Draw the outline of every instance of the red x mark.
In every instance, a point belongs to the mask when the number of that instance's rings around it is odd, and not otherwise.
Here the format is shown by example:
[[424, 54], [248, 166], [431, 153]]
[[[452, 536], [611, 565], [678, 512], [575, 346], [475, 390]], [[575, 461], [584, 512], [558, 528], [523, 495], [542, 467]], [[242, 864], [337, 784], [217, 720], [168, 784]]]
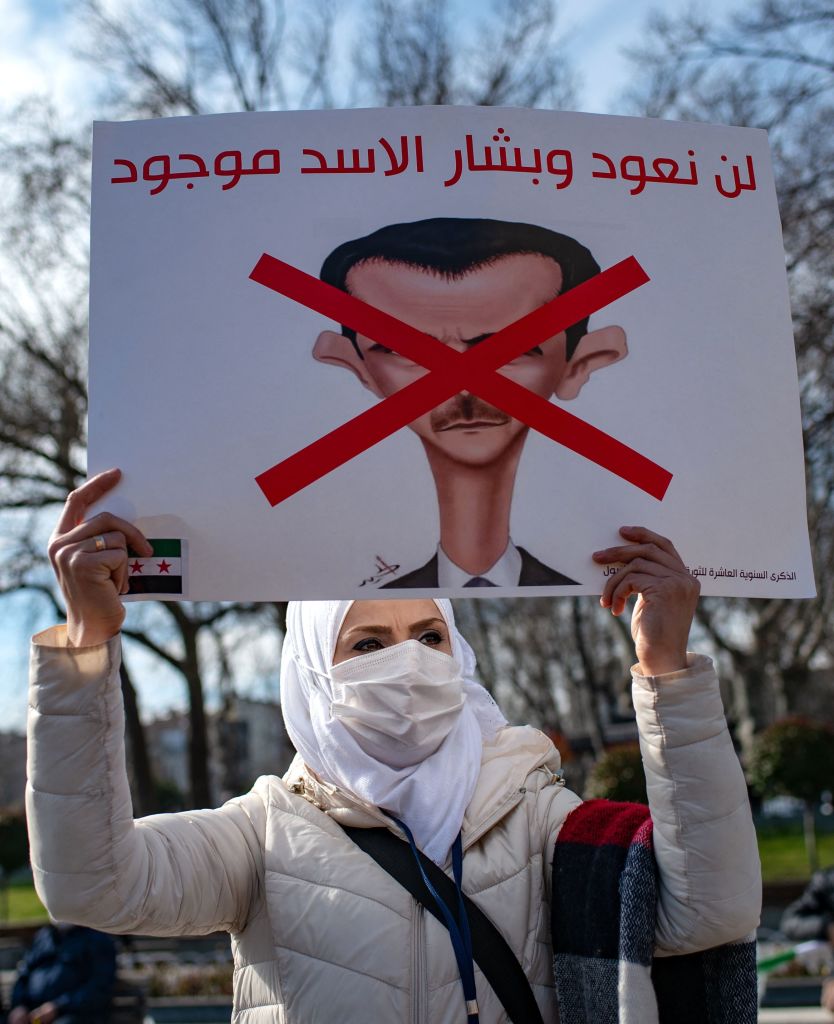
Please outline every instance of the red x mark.
[[524, 316], [463, 353], [351, 295], [265, 253], [250, 274], [252, 280], [301, 303], [426, 367], [430, 372], [255, 478], [272, 507], [348, 461], [461, 391], [470, 391], [512, 416], [662, 501], [673, 475], [623, 443], [495, 371], [534, 346], [555, 335], [647, 282], [650, 278], [632, 256]]

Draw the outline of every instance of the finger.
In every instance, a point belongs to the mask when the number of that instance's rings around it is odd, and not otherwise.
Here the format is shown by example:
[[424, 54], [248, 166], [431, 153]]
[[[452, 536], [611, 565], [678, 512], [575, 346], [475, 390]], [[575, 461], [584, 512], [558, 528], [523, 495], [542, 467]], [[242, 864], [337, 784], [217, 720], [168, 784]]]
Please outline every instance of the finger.
[[109, 549], [91, 554], [85, 553], [85, 558], [99, 561], [101, 565], [107, 569], [114, 588], [119, 595], [126, 593], [128, 588], [127, 583], [129, 572], [127, 550], [123, 548]]
[[648, 543], [624, 545], [604, 549], [593, 553], [594, 560], [603, 563], [621, 563], [628, 564], [640, 559], [654, 562], [674, 571], [682, 571], [684, 567], [681, 561], [653, 542]]
[[632, 542], [645, 543], [653, 543], [683, 563], [673, 543], [667, 538], [645, 527], [639, 526], [622, 526], [619, 531], [621, 535]]
[[623, 611], [629, 598], [633, 595], [642, 593], [649, 586], [656, 581], [656, 577], [645, 574], [629, 572], [615, 587], [610, 597], [610, 607], [613, 615], [620, 615]]
[[99, 551], [90, 551], [88, 541], [82, 541], [75, 544], [65, 546], [61, 549], [59, 561], [66, 567], [73, 567], [81, 564], [86, 567], [99, 566], [105, 566], [113, 573], [119, 571], [122, 566], [127, 564], [127, 549], [123, 546], [103, 549]]
[[618, 586], [629, 573], [638, 573], [656, 578], [664, 578], [673, 575], [667, 566], [639, 557], [614, 575], [609, 577], [603, 590], [600, 602], [604, 608], [611, 604], [613, 595]]
[[97, 534], [88, 540], [83, 542], [85, 551], [94, 552], [109, 549], [123, 548], [127, 551], [127, 539], [122, 531], [113, 530], [103, 533]]
[[103, 534], [99, 534], [90, 539], [81, 542], [81, 547], [85, 553], [96, 553], [104, 551], [118, 551], [120, 555], [118, 568], [113, 571], [113, 580], [120, 595], [128, 592], [128, 575], [129, 577], [127, 542], [125, 535], [120, 531], [110, 531]]
[[125, 536], [127, 544], [135, 550], [140, 551], [149, 556], [152, 552], [152, 547], [139, 529], [127, 521], [108, 512], [103, 512], [81, 523], [56, 540], [56, 546], [63, 546], [67, 544], [74, 544], [92, 537], [114, 531], [121, 532]]
[[[634, 565], [627, 567], [610, 580], [600, 600], [603, 607], [610, 605], [615, 614], [620, 614], [628, 597], [632, 594], [641, 594], [645, 596], [653, 593], [664, 596], [664, 601], [671, 606], [688, 607], [694, 613], [700, 591], [700, 584], [687, 573], [672, 573], [652, 563], [647, 563], [642, 566]], [[631, 586], [627, 594], [623, 584], [631, 580]]]
[[67, 533], [81, 522], [87, 509], [115, 486], [121, 477], [121, 469], [113, 468], [97, 474], [70, 493], [67, 499], [55, 530], [55, 535]]
[[612, 576], [608, 578], [600, 598], [600, 604], [604, 607], [612, 607], [615, 591], [622, 586], [623, 582], [633, 570], [626, 566], [619, 570]]
[[130, 566], [132, 558], [135, 558], [135, 552], [128, 549], [123, 565], [123, 570], [120, 579], [120, 593], [125, 594], [129, 592], [129, 581], [131, 574]]

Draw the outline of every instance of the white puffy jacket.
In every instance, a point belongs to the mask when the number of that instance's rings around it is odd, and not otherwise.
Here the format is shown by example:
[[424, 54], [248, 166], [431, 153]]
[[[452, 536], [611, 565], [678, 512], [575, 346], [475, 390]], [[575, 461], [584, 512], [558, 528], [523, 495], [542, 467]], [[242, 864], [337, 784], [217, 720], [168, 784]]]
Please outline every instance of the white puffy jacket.
[[[155, 816], [133, 821], [125, 771], [118, 638], [97, 647], [69, 649], [61, 626], [34, 638], [30, 700], [27, 807], [36, 890], [54, 917], [114, 932], [168, 935], [231, 931], [235, 963], [234, 1021], [240, 1024], [283, 1022], [458, 1024], [465, 1019], [460, 980], [447, 931], [343, 834], [339, 823], [396, 828], [378, 811], [318, 782], [297, 758], [284, 779], [261, 777], [251, 792], [217, 809]], [[659, 953], [689, 952], [746, 936], [757, 924], [760, 905], [759, 860], [743, 778], [726, 727], [716, 677], [707, 658], [692, 657], [690, 669], [654, 679], [635, 676], [633, 690], [648, 781], [661, 883], [656, 938]], [[564, 817], [580, 802], [558, 777], [559, 755], [548, 739], [534, 728], [506, 728], [485, 749], [479, 783], [464, 820], [464, 889], [501, 931], [526, 971], [546, 1021], [558, 1020], [553, 985], [549, 906], [550, 852]], [[481, 1022], [491, 1024], [508, 1020], [488, 984], [476, 968]]]

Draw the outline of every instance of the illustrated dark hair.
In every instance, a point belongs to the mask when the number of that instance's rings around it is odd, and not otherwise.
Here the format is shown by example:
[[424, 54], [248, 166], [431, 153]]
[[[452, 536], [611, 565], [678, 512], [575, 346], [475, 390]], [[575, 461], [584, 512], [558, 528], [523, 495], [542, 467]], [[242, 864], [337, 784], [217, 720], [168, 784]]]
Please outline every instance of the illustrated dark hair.
[[[571, 237], [537, 225], [488, 219], [433, 218], [414, 222], [388, 225], [366, 236], [340, 244], [325, 260], [319, 273], [322, 280], [346, 292], [346, 278], [351, 268], [364, 262], [381, 260], [428, 270], [454, 279], [507, 255], [524, 254], [544, 255], [554, 260], [561, 269], [563, 277], [562, 293], [598, 274], [601, 268], [588, 249]], [[567, 329], [566, 356], [571, 358], [582, 336], [587, 332], [588, 320], [587, 316]], [[351, 340], [360, 356], [355, 331], [343, 325], [342, 333]]]

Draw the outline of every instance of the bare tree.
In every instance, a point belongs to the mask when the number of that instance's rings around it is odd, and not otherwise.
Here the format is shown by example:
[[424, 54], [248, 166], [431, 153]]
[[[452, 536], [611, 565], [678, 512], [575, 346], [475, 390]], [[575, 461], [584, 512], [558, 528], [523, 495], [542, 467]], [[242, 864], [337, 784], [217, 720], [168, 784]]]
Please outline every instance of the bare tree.
[[281, 109], [304, 97], [310, 106], [328, 101], [334, 10], [332, 3], [313, 0], [296, 23], [291, 25], [283, 0], [170, 0], [164, 6], [143, 0], [121, 5], [117, 14], [100, 0], [85, 0], [78, 11], [86, 39], [80, 56], [103, 73], [107, 86], [107, 100], [112, 110], [153, 117], [237, 110]]
[[631, 645], [619, 621], [601, 609], [593, 598], [573, 598], [559, 601], [543, 598], [474, 600], [455, 601], [457, 619], [475, 649], [482, 680], [510, 718], [586, 739], [597, 756], [605, 749], [606, 726], [629, 706], [627, 668]]
[[[465, 103], [486, 105], [565, 106], [573, 100], [573, 78], [556, 40], [554, 0], [494, 0], [471, 25], [451, 19], [448, 0], [375, 0], [353, 13], [337, 10], [334, 0], [310, 0], [303, 5], [290, 5], [278, 0], [171, 0], [162, 7], [147, 0], [132, 0], [113, 13], [102, 0], [84, 0], [80, 8], [85, 40], [80, 54], [103, 75], [111, 108], [121, 114], [149, 116], [304, 107]], [[353, 37], [352, 55], [339, 43]]]
[[677, 19], [658, 14], [652, 19], [647, 41], [633, 57], [641, 75], [631, 97], [633, 109], [649, 116], [711, 121], [767, 128], [770, 137], [780, 205], [793, 310], [806, 453], [808, 509], [819, 594], [817, 601], [703, 601], [699, 621], [732, 668], [733, 712], [748, 751], [754, 730], [789, 711], [813, 664], [832, 663], [834, 639], [830, 625], [834, 611], [834, 407], [830, 380], [834, 379], [834, 252], [830, 243], [834, 221], [834, 135], [829, 128], [834, 118], [834, 9], [827, 0], [757, 0], [721, 25], [698, 13]]
[[[65, 130], [50, 105], [30, 100], [9, 118], [0, 137], [0, 161], [5, 169], [1, 238], [8, 262], [0, 284], [0, 512], [4, 525], [4, 555], [0, 583], [0, 595], [28, 590], [42, 593], [59, 617], [64, 611], [45, 559], [45, 539], [62, 501], [85, 478], [86, 420], [87, 253], [85, 224], [89, 216], [88, 147]], [[203, 674], [198, 638], [225, 620], [256, 612], [251, 606], [232, 605], [194, 606], [163, 603], [169, 625], [157, 618], [151, 629], [128, 625], [126, 634], [181, 673], [189, 697], [190, 721], [189, 765], [193, 805], [212, 804], [208, 769]], [[137, 812], [146, 814], [155, 809], [155, 787], [132, 678], [126, 664], [121, 675]]]
[[[110, 116], [160, 116], [354, 103], [457, 102], [561, 105], [570, 101], [570, 80], [554, 34], [552, 0], [500, 0], [470, 28], [449, 22], [445, 0], [373, 0], [365, 23], [351, 25], [332, 0], [286, 5], [280, 0], [171, 0], [162, 6], [147, 0], [129, 0], [115, 13], [103, 0], [84, 0], [75, 9], [84, 42], [79, 56], [101, 80], [104, 112]], [[0, 507], [5, 537], [0, 591], [37, 590], [60, 612], [62, 608], [43, 555], [43, 539], [63, 497], [85, 477], [89, 150], [86, 131], [76, 132], [45, 103], [32, 100], [0, 125], [0, 152], [3, 181], [0, 238], [5, 256], [0, 283]], [[242, 621], [256, 619], [279, 633], [283, 628], [283, 606], [161, 603], [154, 612], [130, 610], [126, 635], [178, 672], [189, 696], [191, 730], [189, 752], [192, 804], [211, 804], [204, 702], [207, 674], [224, 663], [218, 652]], [[129, 671], [122, 674], [139, 811], [152, 809], [154, 787]], [[552, 663], [535, 665], [530, 655], [523, 680], [531, 707], [545, 721]]]
[[487, 9], [468, 35], [451, 24], [447, 0], [378, 0], [369, 7], [368, 27], [355, 51], [356, 84], [359, 101], [384, 105], [457, 104], [566, 107], [573, 99], [573, 80], [567, 63], [559, 57], [555, 40], [555, 6], [548, 0], [504, 0]]

